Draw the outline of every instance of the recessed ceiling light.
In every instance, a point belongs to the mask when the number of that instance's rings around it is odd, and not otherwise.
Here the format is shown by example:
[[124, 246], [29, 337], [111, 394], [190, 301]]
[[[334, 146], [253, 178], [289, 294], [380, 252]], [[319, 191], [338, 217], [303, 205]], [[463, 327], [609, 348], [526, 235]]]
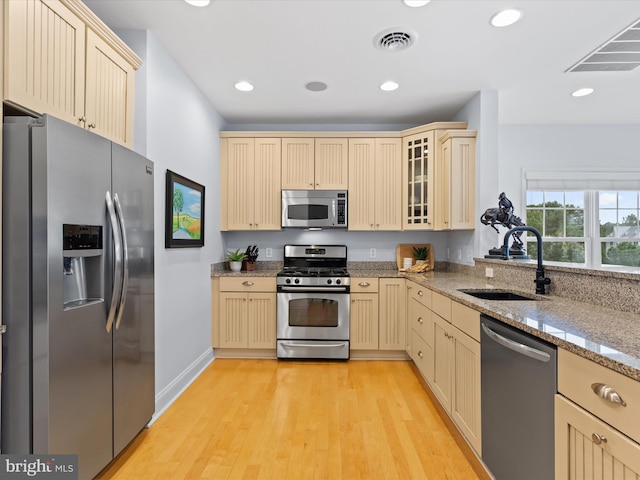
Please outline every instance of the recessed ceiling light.
[[416, 8], [424, 6], [428, 4], [431, 0], [403, 0], [404, 4], [410, 7]]
[[317, 81], [313, 81], [306, 84], [305, 87], [307, 90], [315, 92], [323, 91], [327, 89], [327, 85], [323, 82]]
[[391, 91], [395, 90], [399, 88], [399, 84], [395, 82], [391, 81], [387, 81], [383, 83], [382, 83], [379, 88], [384, 91]]
[[210, 0], [183, 0], [190, 5], [197, 7], [204, 7], [210, 4]]
[[244, 81], [242, 81], [235, 84], [235, 88], [240, 91], [247, 92], [251, 91], [255, 88], [254, 87], [251, 83]]
[[582, 88], [573, 92], [572, 95], [574, 97], [581, 97], [589, 95], [593, 93], [595, 89], [591, 88]]
[[515, 23], [520, 20], [523, 14], [521, 10], [515, 9], [506, 9], [497, 13], [491, 17], [490, 22], [494, 27], [503, 27], [511, 25]]

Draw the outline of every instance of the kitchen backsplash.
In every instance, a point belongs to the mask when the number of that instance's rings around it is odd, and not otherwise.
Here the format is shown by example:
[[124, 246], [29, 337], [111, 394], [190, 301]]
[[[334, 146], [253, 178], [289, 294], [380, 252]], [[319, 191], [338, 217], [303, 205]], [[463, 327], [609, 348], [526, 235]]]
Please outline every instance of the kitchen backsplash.
[[[552, 283], [547, 287], [550, 294], [578, 301], [610, 308], [619, 311], [640, 314], [640, 275], [627, 273], [545, 265], [545, 275], [552, 279]], [[507, 262], [501, 260], [481, 259], [475, 258], [475, 266], [468, 266], [449, 263], [447, 271], [469, 274], [482, 278], [487, 278], [485, 268], [493, 268], [493, 280], [533, 293], [535, 292], [535, 280], [536, 265], [531, 263]]]
[[[626, 273], [553, 266], [545, 265], [545, 274], [553, 280], [547, 288], [550, 294], [620, 311], [640, 314], [640, 275]], [[488, 283], [494, 281], [510, 285], [518, 289], [535, 292], [534, 282], [536, 265], [531, 263], [507, 262], [501, 260], [481, 259], [475, 258], [475, 266], [443, 262], [435, 262], [435, 270], [470, 275], [481, 278], [486, 278]], [[396, 263], [387, 261], [373, 262], [348, 262], [348, 270], [397, 270]], [[283, 267], [283, 261], [257, 261], [257, 271], [280, 271]], [[228, 262], [220, 262], [211, 265], [211, 275], [229, 269]], [[493, 278], [488, 280], [485, 268], [493, 268]]]

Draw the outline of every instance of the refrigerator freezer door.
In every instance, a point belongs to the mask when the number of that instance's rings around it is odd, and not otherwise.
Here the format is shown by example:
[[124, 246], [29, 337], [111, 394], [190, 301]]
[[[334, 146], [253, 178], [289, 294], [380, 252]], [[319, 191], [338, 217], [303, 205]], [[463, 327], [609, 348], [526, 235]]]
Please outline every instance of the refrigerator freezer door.
[[117, 195], [125, 236], [128, 277], [123, 295], [125, 299], [120, 318], [114, 325], [113, 332], [114, 340], [113, 407], [114, 421], [114, 455], [118, 454], [147, 424], [155, 411], [154, 358], [154, 247], [153, 164], [145, 158], [117, 144], [112, 144], [112, 156], [113, 196]]
[[[33, 453], [77, 453], [79, 457], [79, 478], [92, 478], [112, 459], [112, 337], [106, 331], [106, 307], [110, 290], [104, 286], [111, 283], [108, 232], [104, 199], [111, 182], [111, 143], [105, 139], [52, 117], [45, 117], [46, 127], [32, 127], [32, 152], [33, 277], [32, 282], [33, 310]], [[99, 291], [103, 301], [76, 308], [63, 308], [63, 224], [101, 225], [103, 233], [103, 255], [91, 258], [87, 270], [88, 290]]]

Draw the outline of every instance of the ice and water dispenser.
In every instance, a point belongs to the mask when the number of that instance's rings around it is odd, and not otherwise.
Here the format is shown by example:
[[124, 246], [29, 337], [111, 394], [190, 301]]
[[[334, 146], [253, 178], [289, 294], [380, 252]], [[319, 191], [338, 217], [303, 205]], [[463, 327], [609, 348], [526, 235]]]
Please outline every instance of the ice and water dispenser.
[[102, 226], [88, 225], [63, 224], [63, 287], [64, 309], [75, 308], [103, 301], [103, 230]]

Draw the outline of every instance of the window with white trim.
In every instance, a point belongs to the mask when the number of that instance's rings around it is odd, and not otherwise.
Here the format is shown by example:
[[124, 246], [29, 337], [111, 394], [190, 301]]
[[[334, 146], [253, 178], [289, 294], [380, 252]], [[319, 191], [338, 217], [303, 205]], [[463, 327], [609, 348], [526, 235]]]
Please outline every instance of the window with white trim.
[[[525, 198], [526, 209], [524, 219], [526, 224], [539, 230], [543, 239], [543, 260], [547, 262], [601, 269], [613, 269], [640, 273], [640, 170], [624, 172], [525, 172], [526, 193]], [[537, 254], [536, 237], [529, 233], [525, 239], [528, 254], [535, 258]]]

